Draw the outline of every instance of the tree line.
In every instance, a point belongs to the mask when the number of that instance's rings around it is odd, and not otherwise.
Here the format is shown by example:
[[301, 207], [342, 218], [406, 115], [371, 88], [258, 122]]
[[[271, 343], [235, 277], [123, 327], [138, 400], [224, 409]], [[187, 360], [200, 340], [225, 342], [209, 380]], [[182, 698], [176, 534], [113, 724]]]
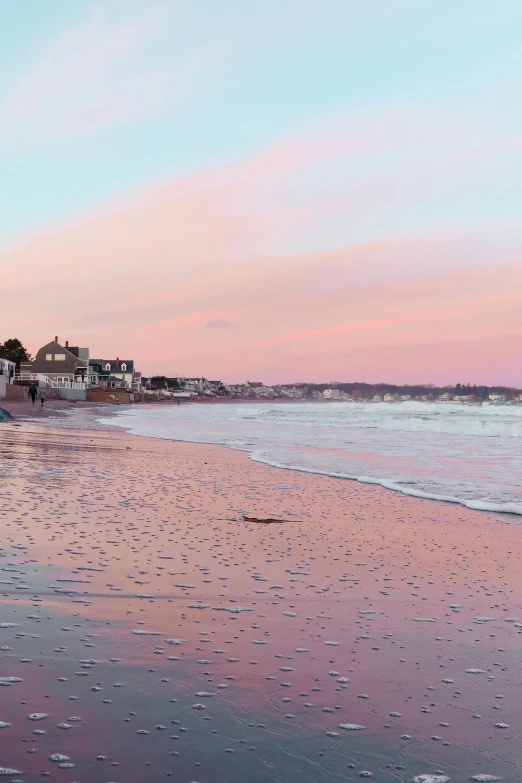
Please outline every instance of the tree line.
[[17, 373], [20, 369], [20, 365], [22, 361], [31, 361], [32, 358], [30, 354], [18, 338], [11, 338], [0, 344], [0, 358], [15, 362]]

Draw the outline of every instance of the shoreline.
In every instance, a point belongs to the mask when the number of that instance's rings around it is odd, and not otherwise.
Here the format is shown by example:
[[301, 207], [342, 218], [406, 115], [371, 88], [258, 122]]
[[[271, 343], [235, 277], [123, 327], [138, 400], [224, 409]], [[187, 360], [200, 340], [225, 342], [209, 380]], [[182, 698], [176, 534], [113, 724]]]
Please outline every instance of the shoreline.
[[[522, 517], [522, 507], [514, 502], [500, 504], [487, 501], [460, 499], [454, 496], [426, 492], [403, 486], [391, 479], [360, 476], [294, 465], [290, 465], [258, 459], [248, 450], [228, 444], [217, 444], [210, 441], [201, 441], [179, 438], [158, 438], [133, 432], [131, 425], [120, 427], [123, 431], [140, 438], [144, 437], [157, 440], [215, 446], [246, 454], [250, 460], [277, 469], [353, 482], [363, 485], [375, 485], [393, 493], [422, 500], [459, 506], [470, 510], [498, 515], [507, 524], [511, 524], [512, 518]], [[52, 400], [47, 402], [43, 409], [38, 405], [33, 406], [29, 401], [11, 401], [1, 406], [15, 417], [19, 416], [21, 421], [30, 420], [65, 419], [74, 422], [74, 413], [93, 416], [90, 424], [94, 424], [94, 416], [105, 417], [118, 416], [126, 411], [137, 410], [136, 406], [158, 405], [177, 406], [176, 402], [164, 400], [153, 403], [142, 402], [135, 405], [117, 405], [106, 403], [78, 402], [73, 404], [69, 401], [61, 400]], [[217, 398], [228, 403], [274, 403], [274, 400], [242, 400], [223, 398]], [[316, 402], [312, 400], [305, 401], [288, 398], [287, 403]], [[198, 404], [208, 402], [201, 399]]]
[[[505, 524], [511, 524], [511, 520], [504, 517], [522, 517], [522, 506], [515, 503], [509, 503], [497, 504], [486, 501], [460, 499], [454, 496], [430, 493], [404, 486], [390, 479], [381, 479], [368, 476], [358, 476], [332, 471], [324, 471], [318, 468], [309, 468], [301, 466], [289, 465], [256, 458], [254, 453], [240, 447], [227, 444], [217, 444], [210, 441], [201, 441], [179, 438], [156, 437], [142, 434], [132, 431], [132, 425], [125, 426], [114, 424], [109, 426], [120, 427], [126, 432], [137, 437], [151, 438], [157, 440], [208, 445], [216, 446], [246, 454], [250, 460], [280, 470], [327, 477], [339, 480], [354, 482], [363, 485], [374, 485], [395, 493], [408, 497], [440, 503], [456, 505], [471, 510], [500, 515]], [[126, 409], [120, 409], [112, 415], [124, 413]], [[104, 415], [110, 415], [109, 411]]]
[[[518, 692], [522, 589], [518, 575], [522, 544], [516, 526], [505, 525], [499, 516], [397, 495], [382, 488], [273, 468], [253, 461], [244, 453], [211, 445], [139, 437], [91, 423], [86, 415], [85, 422], [50, 418], [0, 426], [0, 558], [3, 600], [0, 604], [1, 674], [18, 680], [2, 691], [5, 750], [2, 763], [33, 776], [56, 769], [48, 757], [59, 751], [75, 763], [74, 779], [140, 782], [171, 773], [181, 780], [266, 783], [266, 769], [277, 770], [276, 778], [338, 783], [368, 769], [383, 783], [403, 781], [439, 770], [458, 781], [483, 771], [514, 783], [522, 760], [522, 744], [508, 741], [521, 733], [522, 713]], [[27, 755], [28, 713], [50, 713], [39, 725], [47, 731], [31, 741], [37, 755]], [[282, 524], [258, 524], [244, 518], [281, 518]], [[117, 777], [109, 764], [119, 764]]]

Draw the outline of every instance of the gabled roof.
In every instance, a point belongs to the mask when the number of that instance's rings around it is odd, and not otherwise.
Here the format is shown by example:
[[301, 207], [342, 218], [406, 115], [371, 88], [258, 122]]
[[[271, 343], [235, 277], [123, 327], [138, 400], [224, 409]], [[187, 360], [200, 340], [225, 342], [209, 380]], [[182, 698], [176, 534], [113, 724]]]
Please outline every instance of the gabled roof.
[[[40, 372], [44, 374], [73, 374], [79, 370], [87, 370], [87, 362], [79, 358], [66, 347], [54, 340], [39, 349], [35, 356], [34, 360], [21, 362], [21, 372], [25, 371]], [[66, 358], [56, 361], [55, 359], [56, 354], [62, 355]], [[47, 355], [53, 356], [50, 360], [45, 359]]]
[[[89, 364], [90, 366], [99, 365], [105, 370], [105, 365], [108, 364], [111, 366], [109, 372], [113, 373], [117, 372], [121, 372], [130, 373], [134, 372], [134, 360], [118, 359], [90, 359]], [[122, 363], [126, 365], [126, 370], [122, 370], [121, 367]]]
[[68, 348], [53, 340], [39, 349], [35, 357], [35, 362], [42, 355], [49, 353], [55, 354], [57, 353], [61, 354], [62, 353], [66, 355], [66, 359], [76, 360], [77, 366], [87, 366], [87, 363], [83, 360], [79, 359], [77, 355]]

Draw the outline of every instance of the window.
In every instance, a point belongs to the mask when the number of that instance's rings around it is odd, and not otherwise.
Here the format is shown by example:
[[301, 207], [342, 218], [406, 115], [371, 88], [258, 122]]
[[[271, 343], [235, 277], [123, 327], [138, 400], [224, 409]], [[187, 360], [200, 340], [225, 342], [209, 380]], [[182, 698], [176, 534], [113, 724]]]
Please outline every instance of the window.
[[121, 365], [121, 369], [124, 373], [126, 371], [127, 367], [126, 363], [122, 363]]
[[55, 354], [54, 357], [55, 361], [65, 361], [66, 357], [65, 354]]
[[106, 371], [110, 371], [111, 367], [110, 363], [108, 361], [105, 365], [105, 369]]
[[45, 359], [46, 357], [46, 361], [52, 361], [53, 355], [51, 354], [46, 354]]

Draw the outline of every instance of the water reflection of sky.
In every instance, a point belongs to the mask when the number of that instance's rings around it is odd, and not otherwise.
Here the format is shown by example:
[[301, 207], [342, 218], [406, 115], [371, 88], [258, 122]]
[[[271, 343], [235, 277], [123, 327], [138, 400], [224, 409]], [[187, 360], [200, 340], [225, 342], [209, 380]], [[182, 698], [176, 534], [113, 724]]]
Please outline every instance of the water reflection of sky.
[[[414, 775], [440, 770], [456, 781], [484, 771], [514, 782], [522, 760], [519, 651], [522, 604], [517, 571], [521, 553], [517, 528], [455, 506], [421, 502], [348, 483], [268, 470], [231, 451], [165, 444], [110, 434], [118, 450], [81, 453], [75, 461], [63, 460], [60, 485], [34, 475], [33, 463], [19, 453], [0, 503], [2, 599], [0, 606], [0, 674], [23, 680], [1, 689], [2, 709], [2, 764], [26, 771], [28, 779], [50, 771], [51, 779], [143, 782], [172, 777], [187, 781], [342, 781], [369, 769], [376, 779], [410, 781]], [[289, 521], [282, 525], [247, 525], [241, 515], [247, 510], [256, 515], [270, 508]], [[57, 769], [50, 754], [68, 755], [76, 766], [68, 772]], [[27, 717], [32, 712], [48, 712], [49, 718], [33, 724]], [[339, 728], [346, 722], [362, 725], [361, 732]], [[236, 614], [223, 610], [236, 607], [252, 609]]]

